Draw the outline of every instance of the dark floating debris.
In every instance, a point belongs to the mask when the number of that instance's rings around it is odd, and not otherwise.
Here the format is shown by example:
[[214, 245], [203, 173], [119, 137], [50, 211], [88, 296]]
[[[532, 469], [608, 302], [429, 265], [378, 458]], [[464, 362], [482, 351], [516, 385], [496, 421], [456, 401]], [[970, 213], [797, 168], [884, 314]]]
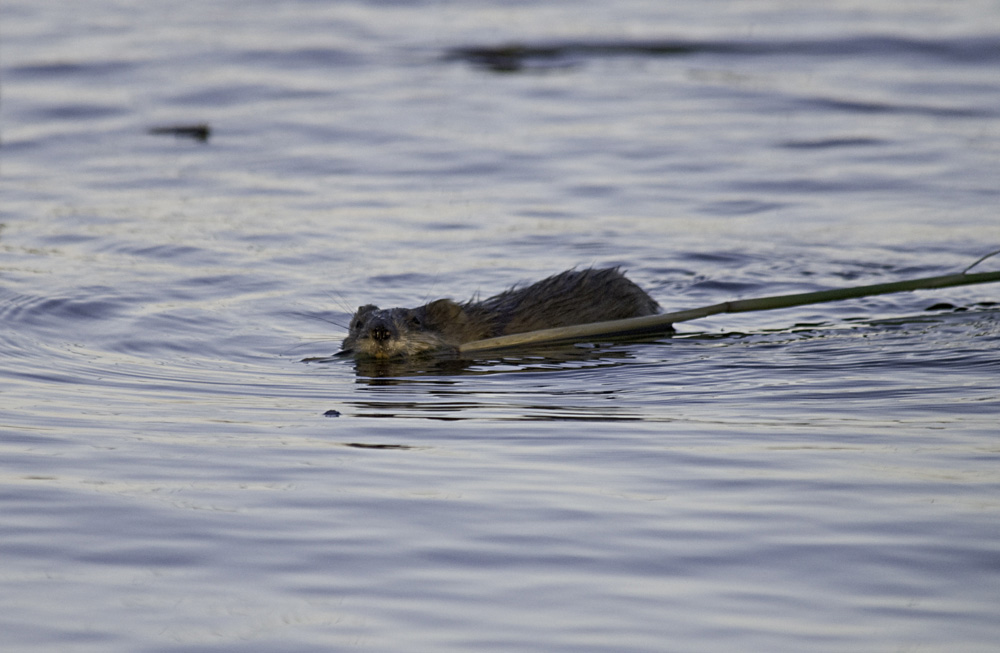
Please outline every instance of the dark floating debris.
[[[495, 72], [506, 73], [522, 71], [526, 68], [547, 69], [573, 66], [581, 57], [600, 56], [677, 56], [693, 54], [709, 47], [703, 45], [669, 41], [653, 42], [576, 42], [545, 44], [526, 44], [514, 43], [498, 46], [477, 46], [451, 48], [445, 55], [446, 60], [464, 61], [481, 68]], [[711, 49], [723, 47], [712, 44]]]
[[542, 71], [572, 67], [594, 57], [626, 56], [647, 57], [674, 57], [705, 54], [746, 56], [775, 55], [857, 57], [861, 59], [876, 57], [897, 57], [909, 60], [914, 56], [971, 61], [985, 65], [996, 61], [1000, 53], [996, 37], [941, 39], [915, 39], [873, 35], [852, 38], [802, 39], [771, 41], [654, 40], [600, 40], [531, 42], [513, 42], [495, 45], [473, 45], [451, 48], [445, 53], [444, 60], [463, 61], [481, 69], [499, 73], [514, 73], [528, 71]]
[[179, 138], [189, 138], [201, 142], [207, 142], [211, 134], [211, 127], [206, 123], [198, 123], [200, 124], [162, 126], [150, 128], [147, 133], [154, 135], [172, 135]]
[[323, 413], [324, 418], [325, 417], [338, 417], [342, 414], [340, 412], [334, 409], [330, 409]]

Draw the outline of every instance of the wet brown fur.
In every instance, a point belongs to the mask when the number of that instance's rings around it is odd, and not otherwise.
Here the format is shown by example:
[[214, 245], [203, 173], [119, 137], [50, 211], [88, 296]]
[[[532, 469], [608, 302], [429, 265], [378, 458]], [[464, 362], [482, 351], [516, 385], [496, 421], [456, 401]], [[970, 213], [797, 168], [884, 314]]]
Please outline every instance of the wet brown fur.
[[570, 270], [525, 287], [516, 287], [480, 302], [472, 301], [460, 304], [448, 299], [440, 299], [414, 309], [400, 308], [380, 309], [372, 304], [360, 307], [351, 320], [349, 334], [343, 343], [343, 350], [362, 357], [387, 358], [453, 351], [461, 344], [485, 338], [544, 329], [656, 314], [660, 307], [650, 296], [615, 268]]

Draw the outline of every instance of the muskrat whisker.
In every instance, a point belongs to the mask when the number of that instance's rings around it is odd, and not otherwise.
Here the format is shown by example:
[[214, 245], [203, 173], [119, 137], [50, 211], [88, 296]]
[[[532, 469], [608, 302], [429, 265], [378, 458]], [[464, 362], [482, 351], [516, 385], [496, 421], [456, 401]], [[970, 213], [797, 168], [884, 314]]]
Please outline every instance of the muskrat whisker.
[[298, 349], [309, 346], [315, 346], [316, 343], [329, 342], [336, 342], [337, 338], [315, 337], [306, 336], [299, 338], [303, 341], [289, 346], [280, 352], [282, 356], [291, 355]]
[[346, 298], [343, 294], [335, 290], [328, 290], [327, 292], [334, 301], [336, 305], [350, 315], [354, 312], [355, 308]]
[[291, 315], [319, 320], [333, 325], [346, 331], [349, 330], [348, 326], [332, 319], [317, 315], [305, 312], [296, 312]]

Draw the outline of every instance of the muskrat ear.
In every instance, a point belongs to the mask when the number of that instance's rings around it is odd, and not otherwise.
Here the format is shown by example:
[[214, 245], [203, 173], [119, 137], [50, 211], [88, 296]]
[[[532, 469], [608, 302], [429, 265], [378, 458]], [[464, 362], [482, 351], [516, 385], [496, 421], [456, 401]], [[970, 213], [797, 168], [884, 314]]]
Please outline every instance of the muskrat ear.
[[368, 315], [380, 309], [376, 306], [370, 304], [359, 307], [352, 317], [351, 323], [351, 327], [354, 328], [360, 325]]

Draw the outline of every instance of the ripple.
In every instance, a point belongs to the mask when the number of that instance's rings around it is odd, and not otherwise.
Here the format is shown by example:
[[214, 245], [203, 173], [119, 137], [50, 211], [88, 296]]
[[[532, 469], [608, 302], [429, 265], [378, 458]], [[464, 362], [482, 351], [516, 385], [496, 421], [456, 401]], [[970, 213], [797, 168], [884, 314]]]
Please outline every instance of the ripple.
[[9, 79], [22, 81], [51, 78], [57, 79], [78, 77], [93, 78], [119, 77], [136, 68], [136, 63], [123, 60], [116, 60], [92, 61], [60, 61], [29, 63], [15, 65], [5, 68], [5, 74]]
[[803, 97], [795, 101], [800, 104], [816, 109], [861, 114], [907, 114], [949, 118], [990, 118], [999, 114], [995, 109], [977, 109], [962, 107], [952, 107], [936, 104], [911, 104], [896, 102], [888, 102], [866, 101], [836, 98], [817, 98]]
[[64, 328], [71, 332], [73, 325], [79, 326], [80, 321], [92, 322], [106, 320], [121, 314], [127, 309], [128, 303], [116, 295], [113, 290], [104, 288], [81, 289], [81, 294], [93, 295], [89, 297], [62, 297], [50, 298], [15, 294], [4, 298], [0, 307], [0, 319], [13, 327], [43, 327], [47, 329], [54, 329]]
[[130, 112], [129, 108], [121, 105], [71, 103], [36, 107], [32, 113], [34, 119], [45, 121], [81, 121], [94, 120], [114, 116], [122, 116]]
[[818, 149], [816, 150], [839, 148], [864, 147], [884, 145], [887, 141], [880, 139], [868, 137], [840, 137], [838, 138], [827, 138], [811, 140], [791, 140], [780, 143], [781, 147], [792, 149]]

